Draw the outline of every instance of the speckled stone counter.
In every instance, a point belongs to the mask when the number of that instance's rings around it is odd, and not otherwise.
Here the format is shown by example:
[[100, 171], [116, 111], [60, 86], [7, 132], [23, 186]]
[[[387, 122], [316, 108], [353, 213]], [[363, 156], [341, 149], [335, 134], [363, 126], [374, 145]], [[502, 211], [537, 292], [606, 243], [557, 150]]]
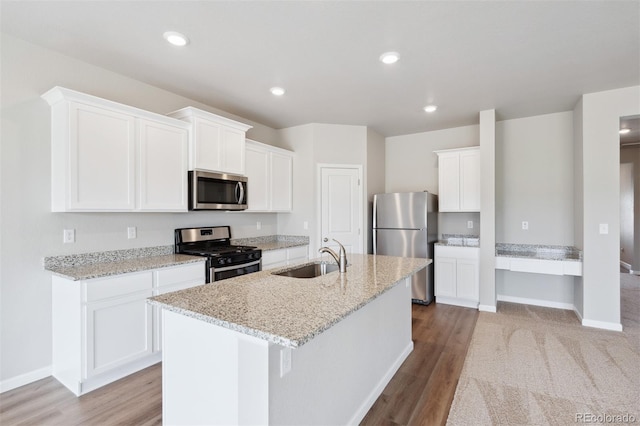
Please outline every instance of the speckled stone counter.
[[443, 234], [443, 239], [436, 242], [435, 244], [441, 246], [464, 247], [479, 247], [479, 236], [469, 235], [447, 234]]
[[546, 260], [569, 261], [582, 261], [582, 252], [576, 248], [571, 246], [541, 245], [510, 244], [504, 243], [498, 243], [496, 246], [496, 256], [505, 257], [531, 259]]
[[236, 239], [232, 239], [231, 243], [235, 245], [245, 245], [254, 246], [263, 251], [277, 250], [300, 246], [309, 245], [309, 236], [304, 236], [274, 235], [270, 236]]
[[566, 246], [534, 245], [512, 244], [498, 243], [496, 245], [495, 270], [507, 270], [515, 272], [537, 273], [544, 274], [557, 275], [582, 276], [582, 253], [574, 247]]
[[345, 276], [335, 272], [315, 278], [303, 279], [284, 277], [271, 274], [288, 268], [265, 271], [225, 280], [215, 284], [202, 286], [150, 298], [149, 303], [178, 313], [278, 344], [294, 348], [304, 344], [393, 287], [396, 283], [432, 263], [430, 259], [405, 258], [367, 255], [350, 255], [349, 265]]
[[104, 277], [108, 276], [191, 263], [204, 262], [206, 258], [179, 254], [173, 254], [173, 246], [159, 246], [154, 247], [79, 254], [48, 257], [44, 258], [44, 269], [56, 275], [75, 281]]

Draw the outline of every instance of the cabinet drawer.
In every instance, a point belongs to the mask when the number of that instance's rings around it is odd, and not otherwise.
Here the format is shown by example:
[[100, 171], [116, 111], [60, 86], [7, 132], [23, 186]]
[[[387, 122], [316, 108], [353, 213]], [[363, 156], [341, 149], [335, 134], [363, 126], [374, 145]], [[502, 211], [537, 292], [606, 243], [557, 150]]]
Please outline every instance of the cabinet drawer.
[[90, 302], [129, 294], [141, 291], [152, 289], [152, 271], [147, 272], [119, 275], [120, 276], [89, 280], [83, 283], [85, 287], [85, 301]]
[[441, 256], [459, 259], [479, 259], [479, 247], [462, 247], [440, 246], [435, 246], [435, 253], [437, 256]]
[[194, 282], [198, 282], [201, 284], [205, 284], [205, 270], [204, 261], [196, 263], [167, 268], [156, 271], [156, 287], [162, 287], [176, 284]]

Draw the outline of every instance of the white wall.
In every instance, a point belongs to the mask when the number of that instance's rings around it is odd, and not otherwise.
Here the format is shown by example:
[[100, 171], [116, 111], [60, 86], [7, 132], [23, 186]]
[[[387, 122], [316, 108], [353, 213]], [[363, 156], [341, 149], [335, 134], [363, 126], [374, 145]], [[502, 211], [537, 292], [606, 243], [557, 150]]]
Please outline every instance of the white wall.
[[[293, 212], [289, 214], [281, 214], [278, 218], [278, 229], [281, 234], [307, 235], [310, 239], [310, 253], [313, 258], [317, 249], [323, 245], [319, 240], [320, 214], [319, 198], [316, 190], [317, 184], [318, 163], [360, 165], [364, 167], [367, 161], [367, 129], [363, 126], [338, 125], [313, 123], [279, 130], [279, 139], [283, 148], [295, 151], [296, 155], [294, 166]], [[305, 230], [303, 226], [304, 221], [308, 222], [309, 229]], [[363, 219], [363, 225], [366, 225], [366, 212]], [[367, 197], [365, 192], [364, 200], [365, 206]]]
[[367, 159], [365, 167], [367, 202], [365, 206], [366, 216], [367, 221], [365, 227], [367, 233], [366, 252], [373, 253], [372, 225], [373, 221], [373, 194], [385, 193], [385, 171], [386, 167], [385, 154], [385, 138], [370, 129], [367, 129], [367, 141], [366, 145], [367, 155]]
[[[582, 128], [581, 140], [577, 139], [577, 143], [582, 145], [582, 185], [583, 208], [577, 212], [582, 218], [582, 227], [579, 231], [582, 235], [584, 253], [583, 284], [583, 323], [590, 325], [620, 328], [619, 248], [620, 244], [619, 165], [620, 161], [619, 132], [620, 117], [640, 114], [640, 86], [631, 87], [583, 95], [580, 106], [583, 119], [578, 121]], [[608, 234], [599, 234], [599, 224], [608, 224]]]
[[[45, 256], [173, 244], [173, 229], [179, 227], [215, 225], [231, 225], [234, 237], [277, 234], [277, 216], [273, 214], [254, 214], [217, 212], [165, 213], [50, 213], [50, 108], [40, 95], [55, 85], [59, 85], [159, 113], [165, 113], [190, 105], [205, 109], [254, 125], [249, 137], [271, 144], [278, 135], [275, 130], [219, 111], [177, 95], [2, 34], [1, 47], [2, 72], [1, 77], [2, 132], [1, 159], [1, 257], [0, 381], [17, 378], [34, 371], [46, 372], [51, 362], [51, 276], [43, 270], [42, 261]], [[75, 228], [77, 243], [62, 245], [62, 229]], [[138, 239], [127, 240], [126, 226], [138, 226]], [[257, 220], [262, 221], [262, 231], [255, 230]]]
[[[496, 128], [496, 241], [506, 243], [568, 245], [574, 244], [573, 215], [573, 115], [571, 111], [498, 122]], [[523, 231], [521, 225], [522, 221], [528, 221], [529, 229]]]
[[[571, 111], [497, 122], [496, 129], [496, 243], [536, 244], [570, 246], [574, 245], [573, 212], [573, 113]], [[555, 276], [539, 274], [520, 274], [508, 271], [496, 271], [496, 288], [499, 296], [518, 297], [558, 303], [566, 307], [573, 306], [573, 277]], [[522, 221], [528, 221], [529, 230], [522, 230]]]
[[405, 135], [391, 137], [387, 137], [385, 150], [386, 162], [385, 192], [412, 192], [427, 191], [438, 195], [438, 159], [434, 151], [479, 145], [479, 125], [473, 125], [442, 130]]
[[481, 237], [479, 255], [479, 310], [496, 312], [495, 252], [496, 231], [496, 111], [492, 109], [479, 112], [480, 169], [481, 173], [480, 233]]
[[[385, 183], [385, 192], [414, 192], [427, 191], [438, 195], [438, 159], [434, 151], [479, 145], [479, 125], [472, 125], [449, 129], [405, 135], [389, 137], [385, 141], [385, 156], [386, 160]], [[479, 225], [480, 217], [478, 213], [439, 213], [438, 218], [438, 233], [440, 238], [443, 233], [452, 234], [464, 234], [479, 235]], [[468, 230], [467, 225], [468, 220], [474, 221], [474, 228]]]
[[[582, 231], [583, 227], [584, 206], [583, 195], [584, 191], [583, 162], [584, 157], [582, 140], [583, 136], [583, 113], [582, 115], [583, 103], [582, 98], [580, 98], [573, 111], [573, 154], [574, 176], [574, 194], [573, 198], [574, 204], [574, 246], [582, 251], [584, 247], [583, 235]], [[584, 314], [583, 312], [584, 300], [583, 277], [574, 277], [574, 299], [573, 303], [577, 314], [582, 318]]]
[[[640, 250], [635, 250], [635, 247], [640, 247], [640, 147], [636, 146], [622, 147], [620, 151], [621, 173], [621, 244], [621, 259], [632, 266], [632, 270], [636, 271], [640, 270]], [[623, 179], [623, 175], [627, 179], [626, 183]]]

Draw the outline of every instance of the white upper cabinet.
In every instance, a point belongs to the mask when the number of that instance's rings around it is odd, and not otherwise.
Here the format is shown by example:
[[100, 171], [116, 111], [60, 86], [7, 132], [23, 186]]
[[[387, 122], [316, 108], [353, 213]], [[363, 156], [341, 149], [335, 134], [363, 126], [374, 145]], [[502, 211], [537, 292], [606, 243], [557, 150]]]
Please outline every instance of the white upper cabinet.
[[187, 211], [187, 154], [189, 125], [179, 120], [59, 87], [55, 87], [41, 96], [52, 106], [52, 139], [51, 143], [52, 169], [52, 211]]
[[439, 167], [439, 212], [480, 212], [480, 154], [479, 147], [457, 149], [437, 151]]
[[184, 211], [188, 210], [187, 181], [188, 141], [189, 130], [149, 120], [140, 119], [138, 127], [140, 133], [139, 142], [138, 162], [139, 166], [138, 209], [144, 211]]
[[275, 212], [290, 212], [292, 208], [293, 152], [271, 146], [247, 139], [246, 144], [246, 173], [248, 180], [248, 211]]
[[188, 107], [168, 114], [171, 117], [185, 121], [191, 124], [192, 130], [189, 142], [189, 170], [198, 169], [217, 172], [245, 175], [245, 138], [246, 132], [251, 126], [192, 107]]

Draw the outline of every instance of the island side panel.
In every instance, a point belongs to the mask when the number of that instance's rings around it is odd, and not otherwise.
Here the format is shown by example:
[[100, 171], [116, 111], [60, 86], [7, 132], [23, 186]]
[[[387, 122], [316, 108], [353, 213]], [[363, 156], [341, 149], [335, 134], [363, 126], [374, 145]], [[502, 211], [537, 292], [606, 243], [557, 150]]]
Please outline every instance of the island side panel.
[[265, 341], [245, 335], [202, 321], [163, 309], [163, 425], [199, 425], [268, 424], [268, 368], [269, 344]]
[[410, 279], [404, 279], [388, 291], [301, 347], [292, 350], [291, 370], [280, 378], [280, 353], [284, 348], [278, 345], [270, 345], [269, 389], [270, 399], [269, 424], [298, 424], [313, 425], [342, 424], [358, 424], [366, 414], [413, 348], [411, 337], [411, 296]]

